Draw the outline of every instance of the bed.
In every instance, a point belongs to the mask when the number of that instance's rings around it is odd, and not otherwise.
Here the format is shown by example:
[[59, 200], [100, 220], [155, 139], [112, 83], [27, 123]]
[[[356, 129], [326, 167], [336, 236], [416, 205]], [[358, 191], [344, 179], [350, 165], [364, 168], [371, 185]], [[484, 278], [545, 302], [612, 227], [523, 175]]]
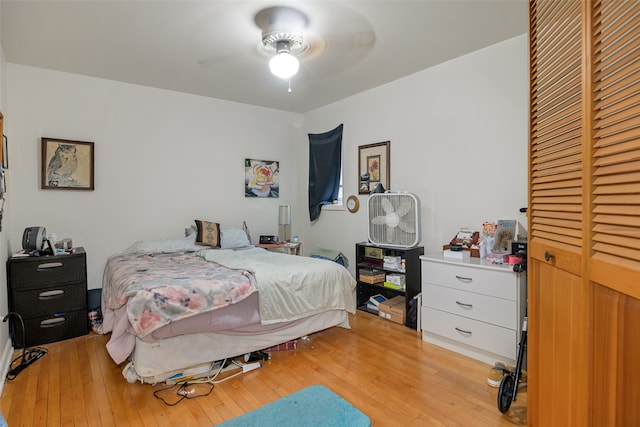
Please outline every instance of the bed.
[[334, 326], [349, 327], [348, 313], [355, 313], [355, 280], [344, 266], [324, 259], [287, 255], [251, 246], [243, 230], [221, 227], [213, 245], [202, 245], [200, 232], [181, 238], [137, 242], [126, 250], [110, 257], [106, 262], [102, 289], [103, 333], [112, 333], [106, 346], [111, 358], [118, 364], [127, 362], [123, 374], [129, 381], [162, 382], [178, 373], [217, 361], [268, 348]]

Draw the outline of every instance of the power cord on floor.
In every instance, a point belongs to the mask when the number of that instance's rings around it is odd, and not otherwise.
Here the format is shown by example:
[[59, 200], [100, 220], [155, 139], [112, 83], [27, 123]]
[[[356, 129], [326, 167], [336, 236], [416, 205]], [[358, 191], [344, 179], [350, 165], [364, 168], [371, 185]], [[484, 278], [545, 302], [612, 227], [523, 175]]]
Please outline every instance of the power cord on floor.
[[[16, 378], [18, 374], [47, 353], [46, 349], [40, 348], [26, 348], [26, 331], [22, 317], [17, 312], [9, 312], [3, 319], [3, 323], [13, 316], [19, 318], [22, 330], [22, 354], [11, 361], [6, 377], [6, 379], [10, 381]], [[15, 346], [15, 339], [12, 338]]]
[[[248, 372], [247, 365], [233, 359], [225, 359], [219, 362], [213, 362], [210, 370], [206, 377], [185, 379], [177, 382], [166, 387], [158, 389], [153, 392], [154, 396], [162, 401], [169, 406], [174, 406], [186, 399], [193, 399], [209, 395], [213, 390], [215, 385]], [[261, 352], [258, 352], [245, 355], [245, 361], [255, 360], [249, 356], [254, 356], [260, 358], [259, 367], [261, 367], [264, 360], [269, 358], [268, 354]], [[228, 374], [219, 380], [219, 377], [224, 372]], [[235, 369], [235, 373], [230, 371]]]
[[[175, 406], [184, 399], [193, 399], [209, 395], [214, 388], [214, 384], [210, 383], [205, 383], [195, 384], [187, 382], [180, 382], [170, 386], [153, 391], [154, 396], [162, 401], [169, 406]], [[203, 386], [205, 389], [200, 390]]]

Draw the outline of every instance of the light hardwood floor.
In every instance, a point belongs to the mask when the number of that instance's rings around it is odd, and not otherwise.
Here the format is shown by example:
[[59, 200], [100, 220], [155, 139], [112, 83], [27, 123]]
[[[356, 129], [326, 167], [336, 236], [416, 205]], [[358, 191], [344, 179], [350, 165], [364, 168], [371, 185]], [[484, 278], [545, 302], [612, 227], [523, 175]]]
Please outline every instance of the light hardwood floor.
[[154, 396], [154, 391], [167, 385], [130, 384], [121, 376], [122, 366], [116, 366], [105, 351], [106, 336], [93, 334], [61, 342], [44, 345], [49, 353], [21, 373], [15, 380], [6, 382], [0, 402], [0, 408], [10, 427], [33, 426], [213, 426], [313, 384], [324, 384], [370, 417], [374, 426], [497, 426], [526, 425], [526, 387], [520, 389], [508, 413], [502, 415], [497, 408], [497, 389], [487, 386], [486, 379], [490, 366], [422, 341], [417, 332], [366, 313], [359, 312], [350, 318], [352, 329], [332, 328], [299, 340], [297, 350], [271, 352], [272, 357], [263, 367], [216, 385], [208, 396], [183, 400], [175, 406], [168, 406]]

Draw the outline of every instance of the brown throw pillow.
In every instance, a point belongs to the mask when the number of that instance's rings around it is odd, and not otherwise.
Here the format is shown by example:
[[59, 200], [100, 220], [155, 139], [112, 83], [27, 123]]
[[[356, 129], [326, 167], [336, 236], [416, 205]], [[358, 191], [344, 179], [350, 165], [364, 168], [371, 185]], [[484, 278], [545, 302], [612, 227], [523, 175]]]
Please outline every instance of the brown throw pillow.
[[196, 243], [213, 247], [220, 248], [220, 227], [219, 223], [211, 222], [209, 221], [195, 220], [197, 234], [196, 235]]

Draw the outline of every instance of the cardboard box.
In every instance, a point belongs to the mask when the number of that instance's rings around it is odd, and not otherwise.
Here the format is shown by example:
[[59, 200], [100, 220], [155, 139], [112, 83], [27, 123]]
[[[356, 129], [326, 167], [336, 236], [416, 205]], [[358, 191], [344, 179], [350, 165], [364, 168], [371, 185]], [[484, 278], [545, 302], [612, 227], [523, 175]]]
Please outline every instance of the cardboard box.
[[359, 271], [359, 280], [366, 283], [373, 284], [380, 283], [385, 281], [385, 275], [384, 271], [372, 269], [367, 269], [361, 268]]
[[397, 296], [390, 299], [379, 304], [379, 316], [392, 321], [396, 323], [403, 324], [405, 323], [406, 308], [405, 303], [405, 296]]

